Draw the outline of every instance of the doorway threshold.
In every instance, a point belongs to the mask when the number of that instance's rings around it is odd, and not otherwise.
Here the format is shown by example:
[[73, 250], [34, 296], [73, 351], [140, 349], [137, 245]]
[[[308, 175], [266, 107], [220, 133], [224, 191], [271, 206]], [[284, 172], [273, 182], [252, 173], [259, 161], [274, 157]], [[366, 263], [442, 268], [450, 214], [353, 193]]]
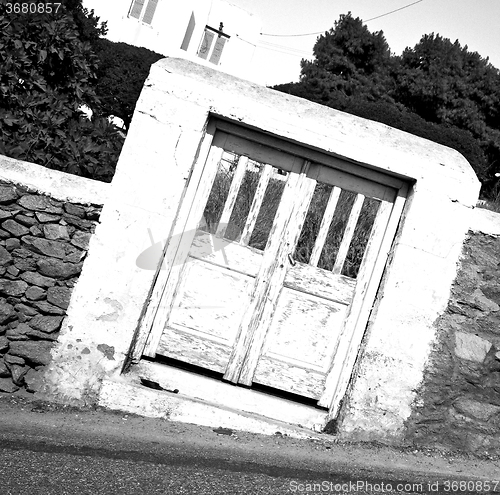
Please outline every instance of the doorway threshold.
[[[254, 390], [237, 386], [214, 378], [154, 362], [142, 360], [134, 365], [128, 373], [104, 380], [98, 402], [103, 407], [151, 417], [160, 417], [171, 420], [208, 426], [221, 427], [270, 435], [278, 433], [297, 438], [315, 438], [322, 432], [327, 421], [327, 411]], [[330, 435], [320, 435], [321, 438], [336, 439]]]

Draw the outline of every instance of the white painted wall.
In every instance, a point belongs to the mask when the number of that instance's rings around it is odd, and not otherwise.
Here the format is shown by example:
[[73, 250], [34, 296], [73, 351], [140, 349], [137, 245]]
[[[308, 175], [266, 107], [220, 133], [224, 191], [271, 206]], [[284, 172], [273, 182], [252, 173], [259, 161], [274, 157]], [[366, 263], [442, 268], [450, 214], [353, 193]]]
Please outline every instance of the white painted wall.
[[[95, 14], [108, 23], [108, 39], [115, 42], [122, 42], [137, 46], [144, 47], [166, 56], [186, 58], [245, 79], [253, 80], [252, 60], [261, 26], [258, 18], [246, 11], [223, 0], [184, 0], [180, 2], [173, 2], [169, 0], [159, 0], [151, 25], [146, 24], [135, 18], [128, 15], [132, 0], [83, 0], [83, 6], [90, 10], [94, 10]], [[202, 40], [206, 24], [218, 30], [221, 21], [224, 26], [223, 31], [231, 37], [225, 45], [219, 65], [216, 66], [199, 58], [197, 52]], [[180, 50], [192, 14], [194, 15], [195, 25], [187, 51]]]
[[[99, 401], [103, 380], [112, 379], [124, 384], [130, 383], [130, 377], [120, 373], [141, 332], [136, 334], [154, 283], [154, 271], [140, 269], [136, 263], [137, 256], [150, 246], [147, 229], [155, 233], [157, 240], [169, 238], [208, 121], [213, 115], [307, 147], [407, 179], [412, 185], [365, 338], [365, 347], [344, 404], [340, 433], [347, 439], [400, 439], [424, 371], [429, 352], [436, 335], [435, 320], [446, 309], [462, 246], [470, 225], [470, 215], [477, 201], [480, 184], [468, 162], [456, 151], [398, 130], [301, 99], [271, 90], [183, 60], [168, 58], [154, 64], [137, 105], [127, 139], [121, 153], [115, 176], [78, 283], [75, 287], [53, 360], [45, 376], [45, 392], [49, 397], [77, 403]], [[113, 350], [112, 358], [102, 353], [102, 345]]]

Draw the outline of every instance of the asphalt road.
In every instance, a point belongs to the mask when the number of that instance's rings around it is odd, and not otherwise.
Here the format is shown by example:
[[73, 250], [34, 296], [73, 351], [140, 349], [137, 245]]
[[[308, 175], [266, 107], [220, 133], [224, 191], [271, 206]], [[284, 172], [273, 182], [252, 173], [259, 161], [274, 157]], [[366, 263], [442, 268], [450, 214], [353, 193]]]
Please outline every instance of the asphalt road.
[[[440, 472], [426, 472], [433, 467], [433, 459], [412, 457], [410, 461], [419, 461], [418, 469], [410, 469], [407, 458], [391, 450], [332, 446], [327, 443], [295, 440], [278, 436], [268, 437], [175, 423], [96, 411], [81, 411], [25, 402], [14, 403], [0, 400], [0, 494], [10, 495], [115, 494], [202, 494], [289, 494], [298, 493], [359, 494], [486, 493], [485, 476], [492, 478], [499, 473], [498, 464], [472, 463], [452, 464], [450, 460], [434, 459], [441, 464]], [[468, 484], [457, 485], [454, 491], [451, 482]], [[475, 477], [481, 472], [482, 478]]]

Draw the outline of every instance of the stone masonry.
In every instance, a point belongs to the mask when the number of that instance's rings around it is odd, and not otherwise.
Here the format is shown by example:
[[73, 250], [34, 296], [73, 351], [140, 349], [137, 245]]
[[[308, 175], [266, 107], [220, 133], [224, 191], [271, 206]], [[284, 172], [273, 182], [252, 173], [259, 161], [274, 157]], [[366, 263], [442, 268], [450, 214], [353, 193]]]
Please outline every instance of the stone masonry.
[[454, 284], [447, 309], [437, 322], [438, 338], [431, 354], [421, 387], [417, 392], [414, 410], [407, 423], [407, 441], [411, 444], [450, 450], [459, 450], [483, 454], [500, 454], [500, 237], [472, 231], [464, 246], [460, 268]]
[[31, 193], [25, 188], [0, 181], [0, 392], [13, 392], [24, 386], [29, 391], [36, 391], [39, 372], [51, 360], [51, 349], [58, 337], [60, 327], [68, 307], [72, 290], [80, 273], [87, 252], [89, 240], [99, 217], [101, 206], [81, 205], [57, 200], [38, 193]]

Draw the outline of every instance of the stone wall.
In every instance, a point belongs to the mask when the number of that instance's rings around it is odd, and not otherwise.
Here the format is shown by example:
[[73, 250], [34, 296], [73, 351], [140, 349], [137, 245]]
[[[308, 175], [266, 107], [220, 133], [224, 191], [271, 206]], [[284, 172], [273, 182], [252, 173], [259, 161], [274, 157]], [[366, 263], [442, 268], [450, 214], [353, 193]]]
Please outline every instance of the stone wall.
[[407, 423], [407, 441], [416, 445], [473, 452], [479, 454], [500, 454], [500, 215], [483, 210], [476, 210], [478, 215], [489, 220], [489, 225], [471, 230], [463, 248], [459, 271], [455, 280], [447, 309], [437, 322], [438, 338], [430, 355], [423, 381], [418, 392], [413, 412]]
[[[63, 192], [55, 186], [51, 195], [44, 194], [47, 184], [45, 179], [50, 178], [49, 185], [61, 183], [67, 174], [41, 169], [37, 166], [0, 157], [2, 169], [0, 173], [0, 392], [13, 392], [24, 386], [30, 391], [36, 390], [39, 371], [51, 360], [51, 349], [58, 337], [60, 327], [68, 307], [72, 290], [78, 278], [87, 252], [89, 240], [98, 221], [102, 204], [80, 204], [68, 198], [67, 189]], [[70, 178], [69, 183], [74, 184], [76, 190], [87, 184], [86, 179]], [[25, 177], [26, 186], [9, 180], [12, 176]], [[38, 177], [41, 187], [33, 186], [33, 179], [37, 182]], [[60, 196], [59, 200], [49, 196]]]

